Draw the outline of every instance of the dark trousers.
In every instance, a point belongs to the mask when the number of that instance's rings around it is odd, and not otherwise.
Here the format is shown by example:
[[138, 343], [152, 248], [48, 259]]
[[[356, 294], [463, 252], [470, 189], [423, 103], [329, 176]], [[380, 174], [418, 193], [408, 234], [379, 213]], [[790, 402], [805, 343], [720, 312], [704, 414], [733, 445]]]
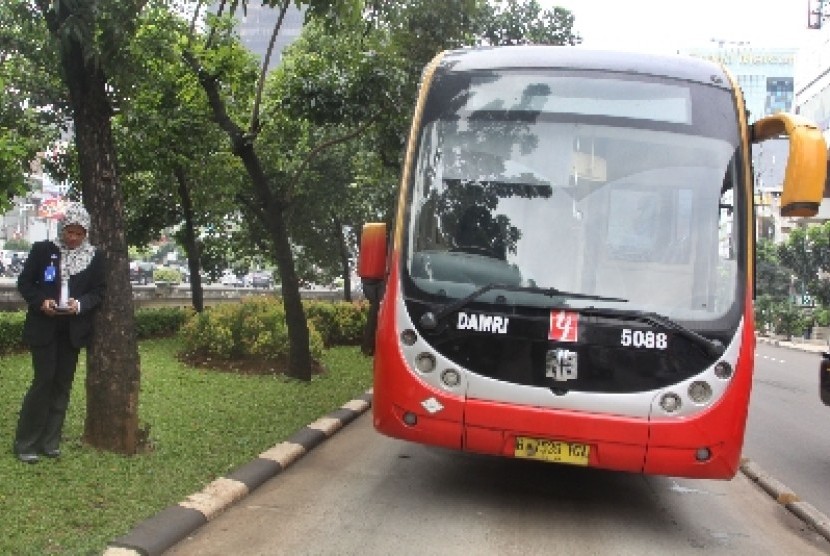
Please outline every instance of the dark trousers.
[[70, 398], [70, 394], [80, 350], [72, 345], [70, 340], [68, 322], [59, 322], [53, 342], [41, 346], [33, 346], [31, 350], [34, 375], [32, 382], [23, 400], [18, 422], [14, 446], [15, 453], [26, 454], [57, 450], [60, 444], [62, 430]]

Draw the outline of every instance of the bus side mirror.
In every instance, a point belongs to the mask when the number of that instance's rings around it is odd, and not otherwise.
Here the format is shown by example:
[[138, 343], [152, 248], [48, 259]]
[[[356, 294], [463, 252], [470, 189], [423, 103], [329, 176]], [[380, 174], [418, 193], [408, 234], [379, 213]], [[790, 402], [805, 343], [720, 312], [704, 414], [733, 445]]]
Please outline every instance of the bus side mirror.
[[358, 259], [358, 275], [360, 276], [364, 295], [369, 303], [369, 309], [366, 326], [361, 344], [361, 351], [366, 355], [373, 356], [375, 347], [375, 336], [377, 328], [379, 306], [384, 290], [384, 280], [387, 262], [387, 238], [386, 223], [366, 223], [362, 229]]
[[386, 230], [386, 224], [382, 223], [368, 223], [363, 225], [360, 242], [360, 248], [358, 258], [358, 275], [364, 280], [382, 280], [386, 271], [387, 237]]
[[752, 125], [752, 142], [757, 143], [782, 135], [788, 135], [790, 144], [781, 200], [781, 216], [807, 217], [816, 215], [822, 200], [827, 174], [827, 147], [820, 129], [812, 122], [797, 115], [781, 112], [760, 119]]

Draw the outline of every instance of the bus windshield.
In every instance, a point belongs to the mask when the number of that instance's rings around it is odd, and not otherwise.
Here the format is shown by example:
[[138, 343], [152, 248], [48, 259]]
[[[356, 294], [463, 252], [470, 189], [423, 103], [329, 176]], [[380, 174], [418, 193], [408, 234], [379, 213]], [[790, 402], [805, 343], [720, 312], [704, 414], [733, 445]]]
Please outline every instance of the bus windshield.
[[[734, 102], [727, 90], [689, 82], [603, 72], [569, 72], [506, 70], [438, 74], [434, 78], [422, 120], [415, 168], [408, 189], [410, 200], [404, 284], [409, 297], [459, 299], [488, 284], [509, 286], [508, 291], [489, 290], [477, 300], [528, 306], [614, 307], [658, 313], [682, 321], [714, 321], [730, 312], [742, 294], [742, 252], [747, 248], [738, 219], [745, 218], [740, 184], [741, 168]], [[548, 288], [580, 294], [558, 298], [533, 292]]]

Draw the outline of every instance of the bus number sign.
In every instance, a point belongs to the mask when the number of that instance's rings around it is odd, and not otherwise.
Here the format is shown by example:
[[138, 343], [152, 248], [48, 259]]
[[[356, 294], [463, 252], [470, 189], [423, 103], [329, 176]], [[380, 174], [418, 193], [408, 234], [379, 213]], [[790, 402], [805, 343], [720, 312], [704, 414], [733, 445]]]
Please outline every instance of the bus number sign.
[[634, 330], [626, 328], [621, 330], [620, 345], [627, 347], [665, 350], [668, 346], [668, 334], [661, 332], [655, 332], [651, 330]]

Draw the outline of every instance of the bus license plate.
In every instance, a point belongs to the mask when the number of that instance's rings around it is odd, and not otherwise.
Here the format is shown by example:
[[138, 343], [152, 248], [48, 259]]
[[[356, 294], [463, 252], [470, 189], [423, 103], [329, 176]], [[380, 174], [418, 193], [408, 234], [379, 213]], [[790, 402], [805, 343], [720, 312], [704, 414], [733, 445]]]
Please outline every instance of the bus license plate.
[[518, 436], [515, 440], [514, 457], [532, 459], [550, 462], [587, 466], [589, 461], [590, 446], [586, 444], [557, 441]]

